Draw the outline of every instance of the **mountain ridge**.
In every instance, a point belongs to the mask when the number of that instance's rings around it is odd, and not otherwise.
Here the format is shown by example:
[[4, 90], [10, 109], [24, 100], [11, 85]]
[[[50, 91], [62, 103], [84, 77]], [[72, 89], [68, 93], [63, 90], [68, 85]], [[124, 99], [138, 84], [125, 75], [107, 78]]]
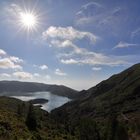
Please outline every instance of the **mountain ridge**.
[[41, 83], [31, 82], [12, 81], [0, 81], [0, 95], [14, 95], [12, 96], [27, 94], [29, 92], [37, 92], [46, 91], [51, 92], [51, 93], [56, 95], [63, 96], [73, 99], [73, 98], [77, 98], [79, 95], [78, 96], [78, 91], [75, 90], [71, 88], [67, 87], [63, 85], [54, 85]]

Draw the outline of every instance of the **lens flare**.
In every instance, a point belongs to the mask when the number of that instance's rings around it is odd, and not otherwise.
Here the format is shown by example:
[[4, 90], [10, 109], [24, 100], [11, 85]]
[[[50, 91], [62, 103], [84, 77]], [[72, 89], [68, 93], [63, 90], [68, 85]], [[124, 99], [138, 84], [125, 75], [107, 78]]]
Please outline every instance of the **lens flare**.
[[20, 14], [19, 23], [22, 27], [23, 28], [29, 30], [27, 31], [33, 30], [37, 28], [38, 20], [37, 16], [33, 13], [29, 12], [21, 12]]

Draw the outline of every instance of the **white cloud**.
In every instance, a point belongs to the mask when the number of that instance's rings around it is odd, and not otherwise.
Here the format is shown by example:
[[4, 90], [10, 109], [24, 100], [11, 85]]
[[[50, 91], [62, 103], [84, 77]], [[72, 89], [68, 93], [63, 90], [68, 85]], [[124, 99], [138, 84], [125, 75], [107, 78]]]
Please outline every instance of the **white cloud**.
[[19, 5], [18, 5], [14, 3], [13, 2], [10, 6], [9, 4], [9, 7], [7, 7], [4, 9], [8, 11], [6, 12], [8, 12], [15, 15], [16, 17], [17, 15], [17, 14], [22, 12], [22, 10]]
[[[53, 29], [47, 29], [49, 30], [45, 32], [46, 39], [48, 36], [53, 38], [50, 43], [53, 46], [57, 48], [65, 50], [64, 51], [60, 53], [62, 54], [57, 54], [58, 58], [59, 58], [61, 63], [66, 64], [70, 64], [87, 65], [101, 65], [114, 66], [123, 65], [127, 63], [126, 61], [122, 61], [122, 60], [114, 56], [107, 56], [101, 53], [97, 53], [93, 51], [90, 51], [84, 48], [81, 48], [75, 44], [73, 40], [77, 35], [73, 35], [73, 31], [72, 32], [68, 31], [68, 34], [66, 28], [57, 27], [59, 28], [53, 27], [49, 27]], [[72, 28], [70, 29], [74, 30]]]
[[114, 49], [119, 48], [125, 48], [138, 46], [138, 44], [129, 43], [123, 42], [119, 42], [114, 48]]
[[44, 70], [48, 69], [48, 66], [47, 65], [42, 65], [38, 67], [42, 70]]
[[89, 39], [91, 42], [95, 43], [98, 38], [97, 36], [89, 32], [80, 31], [70, 26], [68, 27], [58, 27], [53, 26], [49, 27], [46, 31], [43, 32], [43, 38], [46, 39], [53, 39], [57, 40], [55, 39], [62, 40], [71, 40], [71, 41], [84, 39], [85, 38]]
[[66, 76], [67, 74], [63, 72], [59, 69], [58, 68], [55, 70], [55, 74], [61, 76]]
[[19, 72], [14, 72], [13, 75], [14, 76], [17, 78], [22, 79], [32, 79], [33, 77], [34, 76], [30, 73], [21, 71]]
[[23, 60], [19, 58], [14, 56], [10, 56], [9, 59], [14, 62], [17, 63], [23, 63]]
[[36, 67], [34, 68], [39, 67], [35, 64], [33, 64], [33, 67]]
[[123, 59], [125, 58], [123, 58], [115, 56], [107, 56], [103, 54], [99, 53], [98, 53], [87, 51], [84, 52], [83, 52], [79, 55], [81, 56], [74, 55], [70, 58], [65, 57], [65, 58], [60, 59], [61, 63], [66, 64], [71, 64], [86, 65], [90, 65], [92, 66], [99, 65], [114, 66], [125, 65], [129, 63]]
[[51, 77], [50, 75], [46, 75], [45, 77], [48, 81], [49, 79], [50, 81]]
[[63, 49], [59, 55], [57, 51], [57, 56], [60, 60], [61, 63], [65, 64], [69, 64], [88, 65], [101, 65], [114, 66], [123, 65], [127, 63], [126, 61], [122, 61], [122, 60], [114, 56], [113, 55], [114, 59], [112, 59], [112, 56], [107, 56], [101, 53], [97, 53], [93, 51], [90, 51], [84, 48], [81, 48], [75, 44], [75, 40], [80, 39], [82, 39], [86, 37], [93, 41], [96, 37], [92, 34], [88, 32], [82, 32], [77, 30], [72, 27], [65, 27], [67, 28], [61, 27], [57, 27], [51, 26], [44, 32], [43, 33], [43, 37], [48, 40], [49, 45], [60, 49]]
[[80, 11], [79, 11], [75, 14], [80, 17], [85, 16], [87, 17], [94, 16], [99, 13], [101, 12], [99, 11], [103, 8], [102, 5], [96, 2], [90, 2], [86, 4], [81, 7]]
[[111, 10], [109, 15], [107, 12], [105, 16], [103, 12], [104, 18], [102, 19], [100, 19], [99, 23], [100, 27], [106, 25], [110, 25], [111, 27], [110, 28], [114, 30], [115, 29], [117, 28], [114, 26], [119, 25], [122, 23], [123, 20], [125, 23], [125, 18], [123, 17], [124, 15], [124, 9], [123, 9], [120, 7], [116, 7], [112, 9]]
[[0, 49], [0, 56], [6, 55], [6, 52], [4, 50]]
[[43, 35], [46, 39], [51, 38], [51, 40], [49, 43], [53, 46], [60, 49], [64, 49], [62, 50], [64, 51], [59, 54], [57, 54], [58, 58], [59, 58], [61, 63], [66, 64], [70, 64], [87, 65], [93, 65], [91, 66], [98, 65], [102, 65], [113, 66], [124, 65], [128, 62], [124, 61], [118, 57], [114, 56], [108, 56], [101, 53], [97, 53], [93, 51], [90, 51], [84, 48], [81, 48], [74, 43], [74, 40], [77, 39], [81, 39], [85, 37], [85, 33], [83, 36], [83, 32], [78, 31], [71, 27], [65, 27], [67, 28], [59, 27], [50, 27], [48, 30], [43, 33]]
[[78, 64], [79, 62], [71, 58], [72, 59], [66, 59], [68, 60], [61, 59], [61, 63], [66, 64]]
[[5, 73], [1, 73], [0, 76], [2, 78], [10, 78], [12, 76], [9, 74]]
[[[84, 5], [82, 6], [80, 10], [76, 13], [75, 18], [75, 24], [76, 26], [89, 27], [89, 26], [92, 27], [93, 30], [98, 31], [98, 33], [106, 32], [107, 30], [107, 33], [110, 32], [110, 35], [119, 35], [120, 37], [120, 31], [124, 30], [126, 26], [127, 22], [132, 20], [131, 18], [127, 13], [129, 12], [129, 8], [121, 6], [119, 7], [107, 7], [106, 5], [102, 5], [96, 2], [91, 2]], [[127, 31], [128, 33], [128, 28]]]
[[9, 59], [11, 58], [4, 58], [0, 59], [0, 68], [5, 69], [20, 69], [21, 71], [22, 67], [23, 66], [19, 66], [21, 65], [15, 63], [11, 60]]
[[43, 75], [38, 73], [34, 73], [33, 75], [33, 79], [36, 81], [37, 80], [41, 81], [44, 80], [45, 81], [46, 80], [50, 80], [51, 78], [51, 76], [49, 75]]
[[57, 41], [57, 43], [53, 46], [58, 45], [56, 46], [62, 49], [63, 48], [71, 48], [71, 49], [66, 51], [66, 53], [64, 52], [57, 55], [60, 60], [61, 63], [66, 64], [70, 64], [87, 65], [100, 65], [115, 66], [122, 65], [128, 63], [125, 61], [121, 61], [124, 60], [120, 58], [115, 56], [107, 56], [101, 53], [97, 53], [92, 51], [90, 51], [84, 48], [80, 48], [72, 42], [68, 40], [64, 40], [66, 41]]
[[65, 41], [59, 40], [53, 40], [49, 43], [51, 43], [51, 45], [59, 48], [70, 48], [75, 46], [73, 46], [74, 44], [69, 40], [63, 40]]
[[19, 23], [18, 23], [21, 12], [23, 12], [23, 9], [18, 5], [14, 3], [10, 4], [6, 4], [8, 5], [2, 7], [4, 8], [3, 11], [4, 18], [3, 22], [7, 24], [7, 23], [11, 25], [12, 24], [17, 26]]
[[96, 2], [90, 2], [82, 6], [80, 10], [76, 13], [76, 24], [79, 25], [87, 24], [93, 22], [98, 22], [100, 19], [104, 10], [103, 6], [100, 4]]
[[74, 52], [72, 53], [77, 53], [78, 54], [83, 53], [81, 52], [85, 49], [80, 48], [71, 41], [70, 40], [66, 40], [62, 41], [57, 40], [53, 42], [50, 43], [54, 44], [52, 45], [62, 49], [63, 48], [68, 48], [72, 50], [69, 50]]
[[19, 64], [23, 62], [23, 60], [17, 57], [13, 56], [9, 56], [4, 50], [0, 49], [0, 69], [8, 69], [21, 70], [22, 68], [21, 64]]
[[40, 74], [38, 73], [34, 73], [33, 76], [36, 77], [40, 77]]
[[83, 9], [87, 9], [92, 7], [96, 8], [97, 7], [102, 7], [102, 5], [96, 2], [90, 2], [82, 6]]
[[103, 68], [99, 67], [93, 67], [92, 70], [95, 71], [99, 71]]
[[137, 36], [140, 36], [140, 28], [138, 28], [131, 33], [131, 37], [133, 38]]

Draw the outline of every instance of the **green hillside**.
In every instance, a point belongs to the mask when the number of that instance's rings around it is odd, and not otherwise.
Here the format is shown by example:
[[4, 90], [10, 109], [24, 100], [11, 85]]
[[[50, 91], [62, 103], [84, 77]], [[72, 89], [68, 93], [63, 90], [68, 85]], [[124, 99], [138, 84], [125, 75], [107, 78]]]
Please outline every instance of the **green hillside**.
[[[64, 140], [68, 138], [72, 140], [75, 138], [70, 135], [69, 135], [67, 131], [64, 130], [64, 126], [58, 123], [57, 123], [53, 120], [52, 120], [47, 112], [42, 110], [38, 107], [33, 107], [33, 109], [30, 113], [30, 117], [28, 117], [29, 115], [29, 109], [31, 105], [27, 102], [23, 102], [19, 100], [12, 98], [4, 97], [0, 97], [0, 140]], [[35, 119], [35, 122], [32, 121]], [[27, 124], [27, 120], [29, 120], [28, 122]]]
[[[96, 125], [99, 135], [100, 136], [96, 139], [111, 140], [131, 139], [138, 140], [140, 137], [140, 64], [137, 64], [126, 70], [116, 75], [114, 75], [108, 79], [102, 82], [86, 91], [82, 91], [85, 92], [85, 96], [80, 98], [79, 100], [73, 101], [69, 103], [68, 103], [61, 107], [52, 111], [52, 115], [56, 120], [61, 122], [65, 124], [67, 122], [72, 125], [71, 126], [71, 131], [74, 131], [79, 128], [81, 124], [81, 119], [83, 123], [83, 119], [88, 121], [85, 121], [85, 127], [87, 126], [86, 122], [90, 124], [89, 120], [94, 121]], [[120, 131], [124, 131], [121, 135]], [[82, 140], [85, 140], [89, 138], [86, 138]], [[61, 118], [65, 118], [65, 120], [63, 119]], [[92, 140], [92, 138], [88, 139]], [[125, 136], [122, 135], [125, 134]], [[88, 136], [88, 131], [87, 134]]]

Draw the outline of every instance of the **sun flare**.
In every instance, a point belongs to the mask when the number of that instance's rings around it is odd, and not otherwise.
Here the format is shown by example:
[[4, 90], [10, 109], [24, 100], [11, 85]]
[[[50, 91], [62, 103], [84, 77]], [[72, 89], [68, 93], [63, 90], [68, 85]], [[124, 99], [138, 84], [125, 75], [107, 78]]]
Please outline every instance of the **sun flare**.
[[33, 26], [35, 26], [36, 22], [36, 19], [34, 15], [29, 13], [22, 13], [21, 16], [21, 22], [25, 25], [23, 26], [27, 26], [29, 28]]
[[36, 29], [37, 28], [38, 20], [36, 15], [30, 12], [24, 12], [20, 13], [20, 21], [19, 19], [20, 23], [21, 26], [29, 31], [30, 30]]

